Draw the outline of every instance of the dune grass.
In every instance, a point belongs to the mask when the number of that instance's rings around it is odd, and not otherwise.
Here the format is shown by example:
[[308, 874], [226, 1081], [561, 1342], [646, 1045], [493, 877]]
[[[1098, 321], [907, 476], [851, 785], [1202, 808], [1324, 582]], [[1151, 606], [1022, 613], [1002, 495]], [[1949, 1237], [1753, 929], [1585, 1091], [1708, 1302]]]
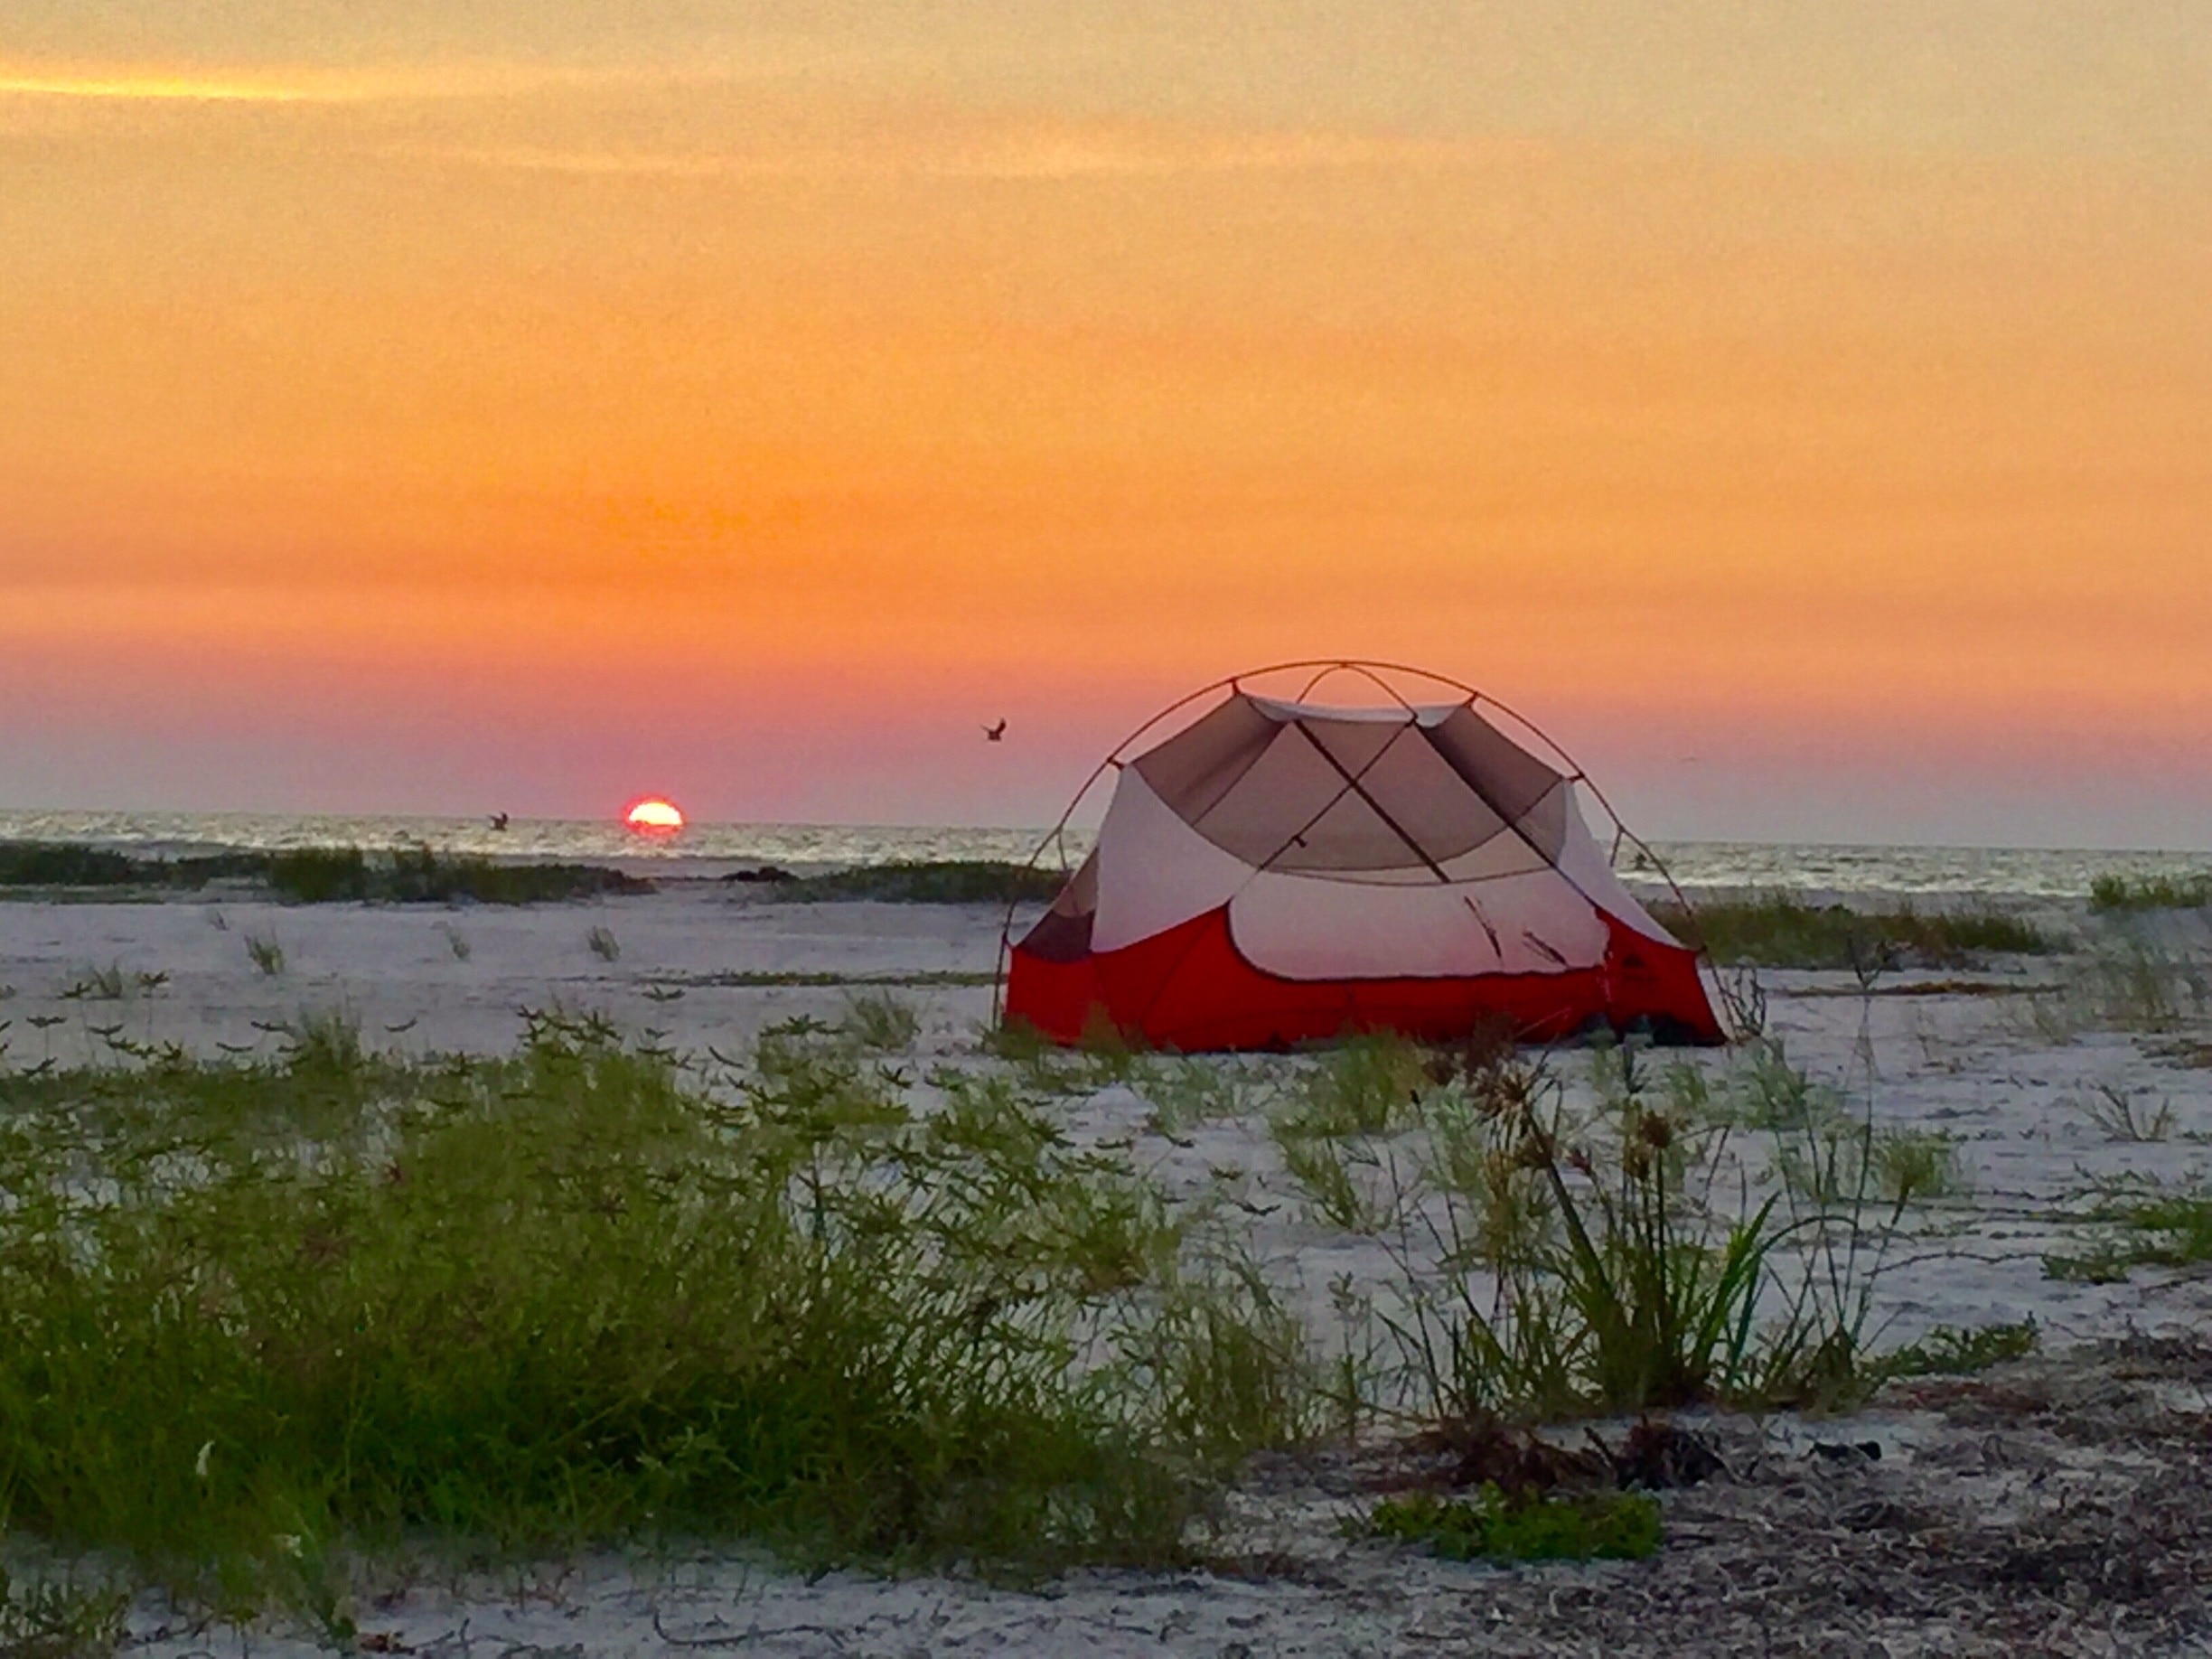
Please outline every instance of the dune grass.
[[2184, 876], [2161, 875], [2141, 876], [2102, 875], [2093, 880], [2090, 895], [2091, 911], [2107, 914], [2212, 907], [2212, 873]]
[[437, 854], [426, 847], [373, 852], [356, 848], [307, 848], [278, 852], [246, 852], [168, 858], [143, 858], [109, 849], [64, 843], [0, 843], [0, 889], [201, 889], [215, 879], [258, 885], [281, 900], [297, 904], [333, 902], [530, 904], [653, 891], [652, 882], [610, 867], [560, 862], [504, 863], [484, 858]]
[[1491, 1486], [1468, 1499], [1445, 1499], [1428, 1493], [1379, 1502], [1370, 1513], [1364, 1529], [1369, 1536], [1426, 1545], [1438, 1556], [1457, 1561], [1485, 1560], [1507, 1562], [1645, 1559], [1658, 1551], [1664, 1532], [1658, 1500], [1641, 1493], [1600, 1493], [1577, 1495], [1511, 1498]]
[[523, 904], [653, 891], [652, 882], [605, 867], [555, 862], [506, 864], [485, 858], [440, 855], [425, 847], [372, 855], [359, 848], [305, 849], [271, 855], [262, 873], [268, 888], [281, 900], [301, 904], [341, 902]]
[[1955, 968], [1989, 954], [2041, 954], [2057, 948], [2055, 940], [2026, 922], [1993, 910], [1923, 913], [1909, 907], [1861, 912], [1841, 904], [1814, 905], [1783, 894], [1742, 900], [1699, 902], [1693, 908], [1667, 904], [1654, 907], [1654, 915], [1682, 942], [1705, 948], [1716, 962], [1775, 968], [1853, 970], [1869, 976], [1898, 967]]
[[1223, 1238], [1169, 1219], [1160, 1195], [1118, 1164], [1084, 1154], [1018, 1089], [965, 1086], [925, 1119], [859, 1050], [895, 1021], [881, 1010], [857, 1017], [858, 1035], [808, 1026], [769, 1033], [744, 1069], [712, 1080], [591, 1024], [538, 1019], [524, 1046], [501, 1059], [404, 1062], [368, 1052], [342, 1022], [301, 1027], [281, 1058], [0, 1076], [0, 1525], [66, 1548], [118, 1550], [174, 1585], [229, 1606], [320, 1605], [342, 1551], [425, 1538], [520, 1550], [674, 1535], [760, 1538], [801, 1561], [1176, 1561], [1217, 1477], [1242, 1451], [1298, 1432], [1300, 1339]]
[[221, 854], [150, 858], [75, 843], [0, 842], [0, 889], [89, 889], [148, 887], [197, 890], [215, 879], [249, 877], [259, 873], [266, 862], [266, 854]]
[[2138, 1267], [2195, 1268], [2212, 1261], [2212, 1191], [2169, 1185], [2151, 1180], [2115, 1184], [2086, 1215], [2086, 1248], [2079, 1252], [2054, 1252], [2044, 1259], [2047, 1277], [2074, 1282], [2107, 1283], [2123, 1281]]
[[782, 902], [825, 902], [867, 900], [895, 903], [1003, 904], [1020, 901], [1049, 902], [1057, 895], [1067, 877], [1060, 871], [992, 860], [895, 861], [772, 884], [764, 889], [770, 897]]

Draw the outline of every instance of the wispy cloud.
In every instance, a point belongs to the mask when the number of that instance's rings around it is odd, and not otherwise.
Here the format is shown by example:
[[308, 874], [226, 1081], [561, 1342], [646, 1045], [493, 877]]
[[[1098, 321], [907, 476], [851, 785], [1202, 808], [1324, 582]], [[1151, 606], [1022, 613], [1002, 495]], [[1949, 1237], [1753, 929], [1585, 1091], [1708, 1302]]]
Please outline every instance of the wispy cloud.
[[484, 61], [432, 65], [204, 67], [0, 63], [0, 98], [208, 104], [333, 105], [498, 97], [563, 88], [643, 81], [659, 83], [727, 80], [725, 70], [586, 68]]
[[886, 136], [880, 144], [854, 148], [764, 147], [727, 152], [637, 151], [519, 146], [443, 148], [417, 153], [425, 158], [492, 168], [595, 176], [712, 180], [717, 178], [1062, 180], [1163, 177], [1203, 173], [1466, 164], [1476, 159], [1476, 146], [1454, 142], [1349, 135], [1280, 133], [1235, 135], [1052, 127], [1019, 128], [988, 135]]

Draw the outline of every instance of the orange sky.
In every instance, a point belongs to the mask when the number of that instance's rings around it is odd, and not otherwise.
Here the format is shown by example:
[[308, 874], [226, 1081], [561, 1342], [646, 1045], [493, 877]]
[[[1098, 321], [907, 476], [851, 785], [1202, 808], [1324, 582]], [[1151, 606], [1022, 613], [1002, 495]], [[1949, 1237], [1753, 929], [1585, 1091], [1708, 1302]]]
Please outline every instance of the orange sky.
[[[0, 804], [598, 813], [651, 786], [712, 817], [1048, 820], [1099, 749], [1184, 688], [1259, 661], [1352, 651], [1430, 663], [1536, 713], [1654, 833], [2212, 845], [2212, 8], [2019, 0], [1809, 8], [1597, 4], [801, 5], [12, 0], [0, 31]], [[974, 726], [1005, 713], [1015, 741], [987, 748]]]

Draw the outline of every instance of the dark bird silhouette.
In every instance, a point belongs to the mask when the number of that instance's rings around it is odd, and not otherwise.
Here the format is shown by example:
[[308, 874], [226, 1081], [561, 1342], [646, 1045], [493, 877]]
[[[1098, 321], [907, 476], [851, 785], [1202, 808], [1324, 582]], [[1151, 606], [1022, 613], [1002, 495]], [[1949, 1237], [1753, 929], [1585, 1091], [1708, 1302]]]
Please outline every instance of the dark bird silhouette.
[[492, 814], [489, 820], [491, 829], [495, 831], [504, 831], [509, 828], [510, 818], [508, 813], [502, 811]]
[[995, 743], [1003, 741], [1008, 722], [1002, 717], [996, 724], [983, 728], [988, 741]]

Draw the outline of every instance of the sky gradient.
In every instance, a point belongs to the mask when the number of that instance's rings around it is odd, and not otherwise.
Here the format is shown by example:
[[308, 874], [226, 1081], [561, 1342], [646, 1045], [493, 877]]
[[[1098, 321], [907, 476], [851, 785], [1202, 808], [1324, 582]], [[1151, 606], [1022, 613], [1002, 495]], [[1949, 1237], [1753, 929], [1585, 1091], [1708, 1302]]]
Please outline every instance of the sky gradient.
[[1531, 4], [803, 5], [12, 0], [0, 22], [0, 806], [607, 813], [651, 789], [708, 818], [887, 821], [1048, 821], [1101, 751], [1189, 686], [1286, 656], [1373, 654], [1469, 679], [1536, 717], [1652, 835], [2212, 847], [2212, 6], [2173, 4]]

